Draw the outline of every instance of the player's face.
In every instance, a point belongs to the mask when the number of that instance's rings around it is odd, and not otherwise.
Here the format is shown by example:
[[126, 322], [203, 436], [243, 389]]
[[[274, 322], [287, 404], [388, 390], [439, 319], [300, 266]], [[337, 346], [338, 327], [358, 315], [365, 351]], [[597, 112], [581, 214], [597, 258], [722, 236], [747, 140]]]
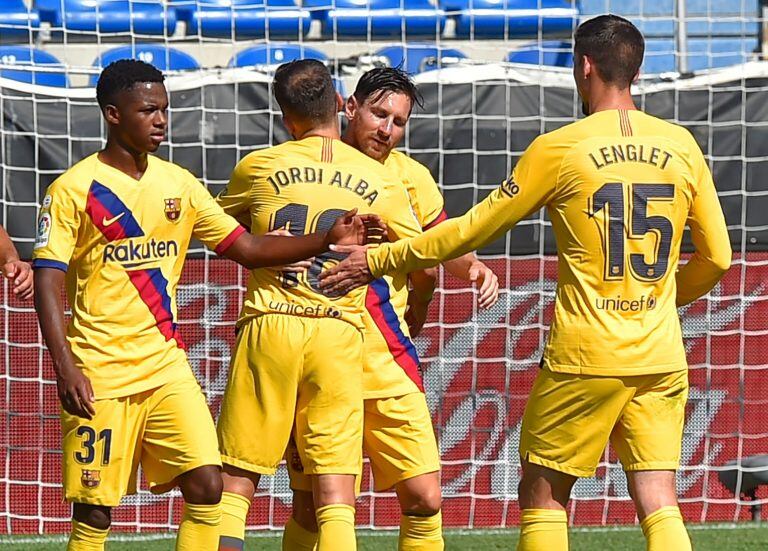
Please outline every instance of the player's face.
[[360, 105], [353, 96], [347, 101], [346, 112], [349, 123], [347, 131], [355, 147], [373, 159], [383, 162], [403, 138], [412, 107], [410, 98], [406, 94], [395, 92], [384, 92], [381, 97], [371, 96]]
[[151, 153], [156, 151], [164, 140], [167, 127], [167, 120], [168, 98], [164, 83], [138, 83], [130, 89], [119, 94], [116, 101], [117, 121], [116, 128], [119, 133], [121, 142], [129, 149], [141, 153]]

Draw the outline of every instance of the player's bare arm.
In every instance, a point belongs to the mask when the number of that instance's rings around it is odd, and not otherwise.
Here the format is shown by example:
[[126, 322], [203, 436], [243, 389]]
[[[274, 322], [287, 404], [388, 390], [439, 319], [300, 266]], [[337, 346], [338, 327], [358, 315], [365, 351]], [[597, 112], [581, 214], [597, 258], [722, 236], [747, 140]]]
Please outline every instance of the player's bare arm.
[[408, 298], [407, 309], [404, 316], [411, 337], [416, 337], [421, 331], [428, 315], [429, 306], [431, 302], [437, 282], [437, 270], [434, 268], [414, 272], [408, 275], [411, 287], [408, 294]]
[[223, 255], [250, 269], [286, 265], [319, 255], [329, 250], [329, 246], [337, 244], [341, 245], [362, 244], [366, 243], [369, 231], [373, 233], [384, 230], [379, 217], [371, 214], [357, 216], [356, 208], [337, 218], [330, 230], [312, 233], [307, 235], [291, 237], [272, 235], [255, 236], [246, 232], [239, 236], [232, 245], [225, 250]]
[[30, 265], [20, 259], [16, 250], [10, 238], [4, 228], [0, 225], [0, 265], [3, 275], [11, 284], [13, 293], [21, 299], [27, 300], [32, 297], [34, 290], [32, 272]]
[[54, 371], [56, 375], [58, 395], [65, 412], [90, 420], [95, 413], [93, 405], [94, 395], [90, 380], [76, 367], [66, 337], [66, 325], [61, 297], [64, 282], [65, 272], [54, 268], [37, 268], [34, 273], [35, 287], [39, 290], [35, 295], [35, 306], [42, 335], [52, 359]]
[[489, 308], [498, 301], [499, 295], [499, 283], [498, 278], [494, 272], [473, 253], [469, 253], [458, 258], [447, 261], [442, 264], [445, 269], [454, 276], [465, 281], [471, 282], [478, 287], [478, 305], [482, 308]]

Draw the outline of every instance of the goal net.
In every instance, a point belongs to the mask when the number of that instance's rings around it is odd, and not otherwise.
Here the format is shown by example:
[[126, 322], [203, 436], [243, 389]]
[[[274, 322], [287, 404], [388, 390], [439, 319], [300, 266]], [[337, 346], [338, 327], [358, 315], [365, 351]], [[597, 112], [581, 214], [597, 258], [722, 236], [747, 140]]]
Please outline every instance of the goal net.
[[[680, 50], [672, 2], [635, 2], [585, 1], [580, 4], [532, 0], [527, 18], [513, 14], [519, 3], [504, 3], [504, 16], [489, 23], [484, 17], [498, 7], [472, 2], [368, 2], [365, 8], [315, 0], [266, 9], [252, 8], [265, 28], [245, 31], [238, 18], [245, 2], [191, 0], [99, 2], [89, 17], [74, 13], [75, 0], [38, 0], [33, 11], [20, 0], [29, 15], [27, 23], [5, 22], [0, 8], [0, 219], [26, 259], [31, 253], [39, 204], [46, 188], [64, 169], [104, 145], [105, 131], [90, 83], [98, 72], [93, 63], [121, 45], [146, 61], [168, 67], [170, 100], [169, 138], [158, 154], [193, 171], [215, 194], [223, 188], [236, 161], [249, 151], [288, 139], [270, 94], [270, 72], [298, 46], [302, 55], [326, 57], [341, 91], [350, 93], [360, 72], [379, 63], [401, 64], [414, 73], [426, 103], [413, 114], [403, 148], [429, 167], [442, 188], [450, 216], [462, 214], [506, 178], [522, 152], [536, 136], [578, 119], [581, 108], [570, 77], [567, 40], [578, 18], [605, 11], [625, 13], [648, 35], [647, 75], [634, 89], [639, 106], [652, 114], [683, 124], [692, 131], [710, 161], [725, 212], [735, 254], [734, 266], [709, 297], [681, 310], [690, 366], [691, 386], [678, 484], [685, 519], [698, 523], [749, 519], [752, 496], [736, 496], [721, 483], [718, 474], [768, 451], [768, 352], [763, 345], [768, 329], [768, 182], [768, 64], [752, 60], [758, 41], [758, 7], [737, 2], [688, 1], [686, 49]], [[504, 527], [518, 524], [517, 487], [520, 475], [518, 448], [521, 416], [545, 341], [553, 305], [557, 262], [551, 225], [541, 211], [481, 253], [498, 275], [503, 289], [499, 303], [487, 311], [478, 310], [473, 290], [443, 274], [425, 329], [416, 342], [421, 355], [427, 393], [441, 447], [445, 525], [451, 527]], [[53, 371], [30, 304], [17, 301], [3, 286], [0, 319], [0, 534], [51, 533], [67, 531], [71, 508], [62, 501], [59, 407]], [[225, 384], [233, 330], [248, 274], [196, 244], [188, 259], [178, 296], [179, 314], [190, 361], [216, 416]], [[636, 522], [625, 479], [614, 453], [608, 449], [595, 477], [577, 482], [568, 512], [572, 523], [606, 525]], [[143, 488], [113, 513], [115, 530], [150, 533], [178, 525], [182, 500], [177, 492], [155, 497]], [[251, 528], [282, 528], [289, 514], [291, 499], [286, 472], [282, 468], [275, 477], [264, 477], [247, 521]], [[356, 516], [360, 527], [389, 528], [399, 524], [399, 507], [393, 492], [374, 493], [367, 466]], [[22, 58], [29, 47], [57, 58], [52, 63], [36, 58], [32, 74]], [[112, 8], [128, 9], [129, 30], [110, 26]], [[436, 50], [411, 49], [402, 57], [397, 50], [425, 40], [430, 24]], [[270, 51], [237, 60], [239, 52], [262, 44]], [[164, 49], [146, 49], [147, 43], [174, 48], [188, 56], [180, 61]], [[381, 31], [383, 12], [395, 19], [396, 31]], [[677, 75], [682, 57], [693, 75]], [[760, 488], [753, 498], [764, 504], [768, 492]], [[49, 14], [68, 6], [71, 10], [58, 19]], [[147, 6], [160, 10], [139, 18]], [[744, 466], [737, 478], [743, 479], [752, 469]]]

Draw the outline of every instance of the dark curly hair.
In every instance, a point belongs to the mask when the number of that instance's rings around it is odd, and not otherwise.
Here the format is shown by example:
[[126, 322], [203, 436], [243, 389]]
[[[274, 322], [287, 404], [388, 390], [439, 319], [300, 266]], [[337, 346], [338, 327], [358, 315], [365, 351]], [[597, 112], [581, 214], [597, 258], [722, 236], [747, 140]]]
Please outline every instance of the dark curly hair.
[[110, 63], [102, 72], [97, 83], [96, 94], [98, 103], [102, 110], [109, 104], [114, 104], [116, 94], [122, 91], [129, 90], [137, 83], [162, 83], [164, 79], [163, 73], [153, 66], [142, 61], [131, 59], [123, 59]]

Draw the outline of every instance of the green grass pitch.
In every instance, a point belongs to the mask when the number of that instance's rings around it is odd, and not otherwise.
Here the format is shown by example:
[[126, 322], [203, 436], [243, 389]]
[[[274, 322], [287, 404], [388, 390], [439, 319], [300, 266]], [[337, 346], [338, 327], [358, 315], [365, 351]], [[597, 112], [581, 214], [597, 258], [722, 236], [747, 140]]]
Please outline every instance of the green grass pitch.
[[[768, 548], [768, 523], [762, 524], [743, 523], [736, 525], [689, 525], [695, 551], [750, 551]], [[643, 551], [645, 547], [640, 528], [636, 526], [615, 528], [580, 528], [571, 530], [570, 541], [570, 551], [614, 550], [619, 551]], [[519, 532], [515, 529], [503, 530], [479, 530], [447, 531], [446, 536], [446, 550], [474, 551], [514, 550]], [[0, 536], [0, 546], [5, 551], [42, 551], [65, 549], [64, 537], [17, 537]], [[154, 540], [150, 534], [139, 541], [124, 541], [125, 536], [114, 538], [107, 545], [107, 551], [169, 551], [173, 549], [173, 539], [168, 535], [160, 535]], [[358, 541], [360, 551], [397, 550], [397, 537], [391, 533], [373, 535], [369, 532], [361, 532]], [[280, 551], [280, 540], [278, 535], [248, 537], [246, 550]]]

